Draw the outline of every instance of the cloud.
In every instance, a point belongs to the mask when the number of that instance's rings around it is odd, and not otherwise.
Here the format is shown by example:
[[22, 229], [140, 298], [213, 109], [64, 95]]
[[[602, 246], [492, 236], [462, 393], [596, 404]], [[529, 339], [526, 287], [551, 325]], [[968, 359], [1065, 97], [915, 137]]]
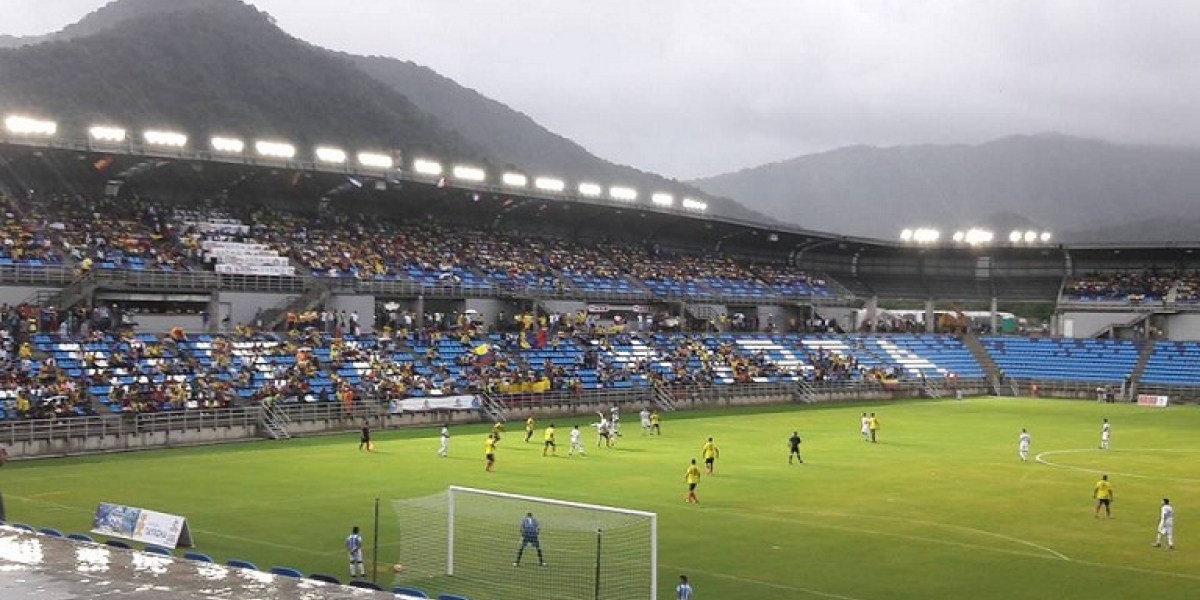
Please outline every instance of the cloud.
[[[1200, 54], [1193, 40], [1200, 27], [1200, 3], [1184, 0], [999, 0], [986, 2], [857, 0], [724, 2], [712, 0], [576, 0], [458, 1], [361, 0], [332, 4], [326, 0], [253, 0], [291, 34], [332, 49], [405, 58], [430, 67], [515, 108], [604, 157], [681, 178], [711, 174], [849, 144], [972, 143], [1010, 134], [1052, 131], [1139, 143], [1200, 144], [1200, 121], [1190, 115], [1200, 95]], [[102, 3], [98, 0], [10, 0], [14, 13], [65, 24]], [[25, 19], [0, 25], [7, 32], [35, 33]]]

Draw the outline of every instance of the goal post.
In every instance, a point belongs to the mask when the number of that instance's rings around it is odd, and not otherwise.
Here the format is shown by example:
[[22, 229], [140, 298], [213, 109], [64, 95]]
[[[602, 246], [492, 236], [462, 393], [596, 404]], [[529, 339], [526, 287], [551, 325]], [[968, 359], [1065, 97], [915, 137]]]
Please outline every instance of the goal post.
[[[400, 536], [397, 562], [405, 566], [398, 582], [434, 591], [500, 600], [525, 600], [529, 598], [554, 598], [564, 600], [655, 600], [657, 591], [657, 515], [649, 512], [451, 485], [446, 493], [393, 501]], [[529, 513], [538, 523], [536, 544], [523, 533], [522, 522]]]

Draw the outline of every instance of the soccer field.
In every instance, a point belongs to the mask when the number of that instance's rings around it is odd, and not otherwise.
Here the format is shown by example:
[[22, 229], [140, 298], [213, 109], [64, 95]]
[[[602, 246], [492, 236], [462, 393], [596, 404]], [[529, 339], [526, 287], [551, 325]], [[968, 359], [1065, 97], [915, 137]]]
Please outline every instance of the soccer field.
[[[83, 533], [98, 501], [118, 502], [187, 516], [199, 548], [221, 561], [237, 556], [265, 568], [279, 564], [346, 577], [343, 541], [352, 525], [361, 525], [370, 538], [374, 498], [381, 498], [381, 583], [391, 585], [397, 527], [388, 500], [441, 492], [453, 484], [658, 512], [659, 518], [659, 598], [668, 598], [679, 574], [688, 574], [700, 599], [827, 598], [858, 600], [949, 598], [998, 599], [1195, 598], [1200, 588], [1200, 519], [1194, 517], [1200, 504], [1200, 409], [1193, 407], [1149, 408], [1126, 404], [1024, 399], [982, 399], [779, 407], [665, 414], [662, 437], [642, 437], [633, 414], [624, 415], [624, 436], [615, 450], [598, 449], [589, 434], [587, 458], [565, 458], [567, 430], [590, 419], [558, 419], [560, 457], [542, 458], [540, 443], [525, 444], [515, 421], [498, 447], [496, 473], [483, 472], [483, 425], [453, 428], [450, 458], [438, 459], [436, 429], [379, 432], [376, 453], [358, 452], [356, 435], [10, 463], [0, 473], [9, 520]], [[698, 487], [699, 505], [685, 504], [684, 469], [710, 435], [721, 449], [715, 476], [705, 476]], [[1176, 551], [1151, 548], [1161, 500], [1166, 495], [1177, 508]], [[1093, 518], [1092, 487], [1102, 472], [1115, 484], [1114, 519]], [[878, 444], [863, 443], [858, 420], [863, 411], [878, 413], [881, 424]], [[788, 465], [786, 440], [794, 429], [801, 432], [805, 464]], [[1023, 426], [1033, 435], [1033, 459], [1023, 464], [1017, 456], [1017, 437]], [[520, 539], [514, 534], [511, 547], [496, 548], [493, 557], [502, 578]], [[1101, 418], [1113, 423], [1112, 449], [1098, 450]]]

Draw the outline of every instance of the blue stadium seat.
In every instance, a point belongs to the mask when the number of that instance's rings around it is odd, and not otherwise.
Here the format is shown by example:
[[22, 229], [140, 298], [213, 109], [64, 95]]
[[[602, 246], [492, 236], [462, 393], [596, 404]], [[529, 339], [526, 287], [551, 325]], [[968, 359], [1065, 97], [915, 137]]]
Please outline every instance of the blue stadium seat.
[[383, 591], [382, 587], [376, 583], [363, 580], [352, 580], [347, 585], [357, 588], [374, 590], [379, 591]]
[[212, 563], [216, 562], [209, 555], [197, 552], [187, 552], [184, 556], [185, 559], [199, 562]]
[[437, 596], [437, 600], [470, 600], [469, 598], [462, 596], [451, 594], [440, 594]]
[[75, 541], [89, 543], [95, 543], [95, 541], [92, 537], [85, 534], [72, 533], [67, 536], [68, 539]]
[[173, 552], [167, 548], [155, 545], [147, 544], [143, 550], [147, 553], [166, 556], [173, 556]]
[[39, 530], [41, 534], [52, 537], [64, 537], [63, 533], [56, 529], [50, 528], [43, 528]]
[[126, 542], [119, 540], [110, 540], [105, 541], [105, 545], [112, 548], [125, 549], [132, 549], [132, 546]]
[[258, 567], [252, 563], [241, 559], [231, 559], [227, 561], [226, 566], [231, 568], [253, 570], [257, 571]]
[[338, 585], [341, 585], [341, 581], [337, 578], [329, 575], [317, 573], [311, 573], [308, 578], [312, 580]]

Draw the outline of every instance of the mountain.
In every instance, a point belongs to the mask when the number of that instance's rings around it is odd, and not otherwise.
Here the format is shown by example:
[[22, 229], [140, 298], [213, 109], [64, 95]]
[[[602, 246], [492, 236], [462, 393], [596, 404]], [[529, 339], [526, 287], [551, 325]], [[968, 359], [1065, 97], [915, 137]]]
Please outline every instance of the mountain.
[[[29, 38], [0, 38], [0, 74], [0, 111], [36, 111], [57, 118], [65, 129], [79, 130], [98, 121], [185, 128], [197, 137], [224, 131], [287, 139], [302, 145], [333, 143], [355, 148], [396, 149], [505, 168], [607, 184], [631, 184], [647, 194], [656, 191], [703, 196], [701, 191], [653, 174], [603, 160], [577, 144], [542, 127], [530, 117], [415, 63], [390, 58], [352, 56], [318, 48], [281, 31], [269, 16], [237, 0], [117, 0], [57, 33]], [[727, 199], [706, 197], [712, 214], [765, 223], [772, 220]]]
[[[66, 130], [81, 131], [93, 122], [111, 122], [131, 126], [180, 128], [201, 139], [212, 133], [235, 132], [258, 138], [284, 138], [305, 146], [326, 143], [471, 157], [481, 156], [478, 150], [414, 106], [405, 96], [359, 72], [350, 62], [295, 39], [275, 27], [269, 16], [235, 0], [205, 0], [178, 4], [156, 0], [126, 0], [111, 4], [47, 42], [0, 51], [0, 110], [53, 115]], [[134, 11], [130, 9], [174, 5], [174, 9]]]
[[1200, 230], [1178, 227], [1130, 226], [1151, 220], [1169, 224], [1200, 220], [1200, 149], [1116, 144], [1055, 134], [1009, 137], [978, 145], [919, 145], [884, 148], [853, 146], [690, 182], [709, 193], [735, 198], [766, 214], [810, 228], [849, 234], [895, 239], [902, 227], [937, 226], [945, 231], [974, 226], [992, 227], [1003, 238], [1008, 227], [1025, 223], [1053, 231], [1059, 241], [1194, 241], [1200, 239]]
[[[668, 190], [678, 195], [707, 196], [701, 190], [628, 166], [615, 164], [597, 157], [578, 144], [546, 129], [525, 114], [463, 86], [421, 65], [392, 58], [349, 56], [362, 71], [409, 97], [415, 105], [435, 117], [444, 125], [484, 150], [488, 156], [505, 161], [505, 166], [535, 168], [538, 173], [568, 175], [601, 183], [630, 185], [649, 193]], [[736, 202], [720, 197], [708, 197], [709, 211], [722, 216], [767, 223], [771, 219]]]

